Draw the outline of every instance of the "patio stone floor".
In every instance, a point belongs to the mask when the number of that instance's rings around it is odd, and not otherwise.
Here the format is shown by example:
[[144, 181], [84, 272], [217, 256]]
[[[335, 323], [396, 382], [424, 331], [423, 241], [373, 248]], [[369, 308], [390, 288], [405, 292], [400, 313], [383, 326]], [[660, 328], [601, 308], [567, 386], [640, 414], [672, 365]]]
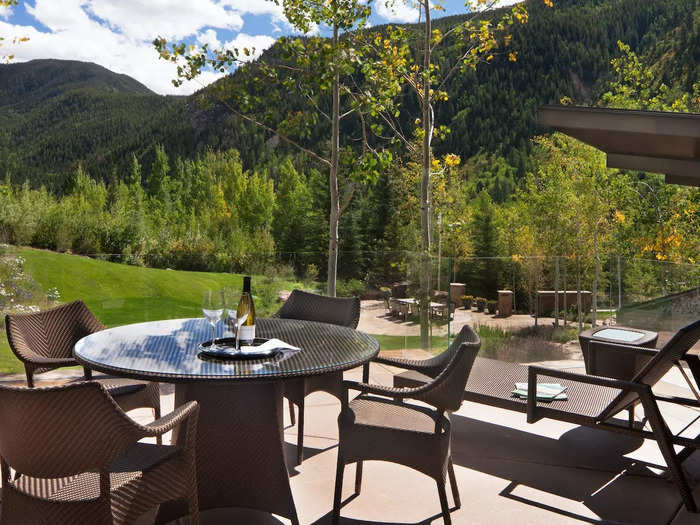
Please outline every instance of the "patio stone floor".
[[[700, 525], [700, 514], [688, 514], [682, 506], [675, 486], [657, 474], [663, 461], [655, 443], [549, 420], [528, 426], [522, 414], [471, 403], [465, 403], [453, 417], [454, 432], [453, 455], [462, 502], [461, 509], [451, 512], [454, 524], [556, 524], [611, 523], [642, 525]], [[346, 467], [341, 523], [346, 525], [401, 524], [425, 525], [442, 523], [436, 487], [432, 480], [408, 468], [384, 462], [366, 462], [362, 494], [353, 498], [354, 466]], [[335, 472], [337, 435], [336, 420], [340, 405], [331, 395], [316, 393], [306, 398], [306, 459], [301, 466], [289, 465], [291, 484], [301, 523], [305, 525], [330, 525]], [[202, 525], [229, 524], [271, 525], [289, 522], [262, 512], [221, 510], [202, 513]], [[664, 406], [663, 411], [673, 431], [700, 415], [700, 411]], [[677, 369], [667, 375], [661, 388], [666, 394], [687, 389]], [[373, 364], [371, 378], [374, 383], [391, 384], [392, 371], [389, 367]], [[295, 458], [296, 429], [287, 422], [285, 430], [288, 458]], [[173, 407], [173, 386], [163, 384], [161, 388], [164, 414]], [[685, 463], [694, 479], [700, 481], [700, 452]], [[79, 374], [78, 370], [43, 375], [46, 385]], [[575, 361], [546, 363], [557, 368], [578, 369], [582, 363]], [[151, 418], [150, 411], [142, 409], [129, 413], [136, 419], [147, 423]], [[347, 378], [360, 379], [360, 370], [346, 372]], [[140, 525], [152, 523], [152, 513], [139, 520]], [[697, 421], [690, 433], [696, 436], [700, 431]], [[699, 486], [695, 496], [700, 501]]]

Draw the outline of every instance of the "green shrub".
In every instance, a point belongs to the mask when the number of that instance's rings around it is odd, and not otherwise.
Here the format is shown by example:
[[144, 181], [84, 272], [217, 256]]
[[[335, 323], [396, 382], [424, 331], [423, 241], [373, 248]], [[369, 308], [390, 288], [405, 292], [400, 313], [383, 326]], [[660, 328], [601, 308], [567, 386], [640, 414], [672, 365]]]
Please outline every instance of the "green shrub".
[[358, 279], [352, 279], [344, 280], [338, 279], [336, 285], [336, 295], [339, 297], [360, 297], [364, 294], [365, 288], [365, 283]]

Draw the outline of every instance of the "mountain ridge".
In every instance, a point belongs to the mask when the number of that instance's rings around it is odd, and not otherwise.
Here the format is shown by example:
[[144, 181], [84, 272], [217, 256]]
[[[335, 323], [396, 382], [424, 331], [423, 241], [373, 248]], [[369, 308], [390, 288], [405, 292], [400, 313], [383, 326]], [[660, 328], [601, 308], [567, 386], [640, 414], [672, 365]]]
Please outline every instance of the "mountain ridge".
[[[43, 59], [0, 66], [0, 177], [9, 174], [14, 182], [29, 180], [34, 187], [44, 184], [59, 191], [79, 163], [93, 176], [104, 179], [125, 177], [133, 153], [148, 167], [155, 144], [163, 144], [170, 155], [191, 158], [207, 149], [238, 148], [245, 167], [251, 170], [265, 151], [268, 134], [234, 118], [221, 106], [199, 107], [200, 95], [216, 91], [216, 83], [188, 97], [158, 95], [136, 80], [92, 63]], [[610, 70], [610, 59], [618, 54], [617, 39], [629, 43], [633, 50], [646, 52], [671, 35], [674, 28], [687, 24], [685, 0], [663, 0], [649, 4], [628, 0], [560, 0], [552, 10], [530, 1], [530, 23], [513, 31], [513, 47], [519, 50], [520, 59], [514, 64], [499, 56], [491, 64], [453, 78], [448, 85], [449, 101], [436, 106], [436, 121], [453, 129], [445, 142], [436, 145], [437, 153], [454, 152], [466, 159], [480, 151], [501, 153], [522, 175], [531, 137], [542, 132], [535, 120], [536, 107], [569, 96], [579, 103], [595, 97]], [[309, 141], [327, 140], [327, 130], [320, 125]], [[459, 19], [460, 15], [437, 19], [437, 25]], [[265, 51], [260, 59], [274, 58], [275, 48]], [[666, 76], [678, 75], [671, 68]], [[415, 31], [421, 25], [409, 24]], [[288, 105], [296, 103], [290, 95]], [[277, 147], [286, 152], [286, 144]], [[454, 52], [448, 48], [444, 56]]]

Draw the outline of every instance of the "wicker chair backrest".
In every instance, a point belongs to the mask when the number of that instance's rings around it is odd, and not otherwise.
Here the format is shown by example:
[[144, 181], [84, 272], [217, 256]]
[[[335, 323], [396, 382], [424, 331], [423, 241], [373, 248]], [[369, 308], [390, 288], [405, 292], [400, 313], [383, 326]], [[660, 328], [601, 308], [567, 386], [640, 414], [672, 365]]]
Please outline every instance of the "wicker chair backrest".
[[85, 336], [105, 328], [82, 301], [75, 301], [49, 310], [29, 314], [7, 315], [5, 319], [8, 339], [11, 348], [20, 360], [28, 360], [34, 355], [51, 358], [72, 358], [73, 345], [80, 339]]
[[[680, 329], [637, 374], [631, 381], [653, 386], [665, 376], [671, 369], [700, 339], [700, 319]], [[628, 390], [623, 390], [601, 415], [599, 419], [603, 420], [613, 416], [638, 399], [639, 395]]]
[[111, 398], [101, 384], [94, 382], [85, 382], [56, 387], [30, 389], [22, 387], [0, 386], [0, 457], [19, 473], [38, 478], [56, 478], [69, 476], [106, 467], [128, 447], [141, 437], [140, 431]]
[[442, 410], [457, 411], [461, 405], [467, 381], [476, 357], [481, 347], [481, 342], [479, 337], [469, 326], [465, 325], [460, 332], [458, 347], [454, 342], [444, 354], [451, 352], [451, 356], [441, 373], [430, 382], [417, 389], [411, 398], [423, 401]]
[[437, 377], [446, 367], [461, 345], [465, 342], [473, 342], [475, 336], [478, 337], [470, 326], [464, 325], [460, 331], [445, 351], [431, 358], [420, 361], [420, 364], [423, 369], [422, 372], [431, 377]]
[[281, 318], [295, 319], [322, 322], [352, 328], [356, 328], [359, 322], [360, 314], [360, 302], [358, 298], [338, 298], [319, 295], [298, 290], [294, 290], [286, 301], [274, 316]]

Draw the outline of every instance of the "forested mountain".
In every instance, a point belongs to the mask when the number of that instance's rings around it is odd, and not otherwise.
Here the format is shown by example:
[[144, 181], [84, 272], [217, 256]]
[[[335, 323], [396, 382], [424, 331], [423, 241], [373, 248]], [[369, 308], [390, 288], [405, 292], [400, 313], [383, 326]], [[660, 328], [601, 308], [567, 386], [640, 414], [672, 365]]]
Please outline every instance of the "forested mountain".
[[[617, 40], [623, 41], [640, 54], [657, 56], [663, 80], [688, 86], [697, 79], [698, 49], [697, 22], [693, 22], [691, 0], [662, 0], [644, 3], [637, 0], [557, 0], [555, 9], [545, 9], [540, 2], [530, 2], [530, 22], [514, 31], [511, 47], [519, 52], [516, 64], [499, 55], [476, 71], [454, 76], [447, 88], [450, 100], [437, 105], [437, 121], [453, 130], [445, 141], [436, 143], [437, 153], [453, 152], [467, 159], [480, 151], [500, 153], [522, 175], [525, 171], [531, 138], [538, 133], [534, 116], [538, 105], [557, 102], [565, 96], [583, 104], [596, 100], [600, 86], [607, 77], [611, 58], [618, 53]], [[91, 176], [106, 180], [125, 177], [133, 153], [147, 166], [152, 162], [155, 144], [162, 144], [170, 155], [191, 158], [207, 149], [239, 149], [244, 168], [252, 168], [262, 156], [269, 135], [233, 119], [224, 108], [216, 104], [203, 110], [197, 97], [168, 97], [156, 95], [134, 80], [92, 64], [69, 61], [37, 60], [26, 63], [0, 65], [0, 174], [9, 174], [14, 182], [30, 179], [34, 187], [43, 184], [60, 193], [70, 182], [69, 177], [79, 162]], [[437, 19], [436, 27], [452, 26], [460, 17]], [[321, 140], [328, 135], [321, 124], [309, 141]], [[260, 58], [265, 61], [277, 55], [274, 47]], [[448, 48], [440, 59], [449, 59], [456, 51]], [[294, 98], [290, 95], [287, 104], [294, 105]], [[416, 103], [408, 98], [403, 103], [409, 105]], [[215, 86], [204, 91], [214, 92]]]

